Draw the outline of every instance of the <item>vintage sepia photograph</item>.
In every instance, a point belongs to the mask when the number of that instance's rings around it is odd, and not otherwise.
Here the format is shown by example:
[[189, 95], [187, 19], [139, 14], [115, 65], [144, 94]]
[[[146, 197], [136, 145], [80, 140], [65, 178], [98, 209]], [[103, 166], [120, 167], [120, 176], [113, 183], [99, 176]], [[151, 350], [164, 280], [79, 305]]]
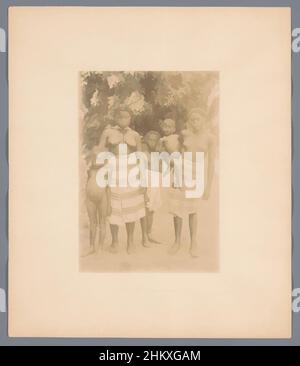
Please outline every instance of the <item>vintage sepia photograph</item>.
[[[219, 78], [218, 72], [203, 71], [187, 72], [154, 72], [150, 71], [124, 72], [91, 71], [80, 73], [80, 93], [81, 97], [80, 118], [80, 270], [91, 272], [141, 272], [154, 271], [187, 272], [218, 271], [218, 146]], [[107, 178], [112, 176], [116, 178], [113, 183]], [[114, 173], [108, 171], [108, 167], [114, 167]], [[129, 181], [134, 177], [134, 182]]]
[[9, 14], [8, 61], [9, 100], [8, 151], [8, 260], [6, 329], [9, 338], [26, 339], [45, 338], [55, 343], [67, 338], [87, 338], [86, 343], [112, 339], [142, 341], [155, 339], [187, 344], [186, 340], [247, 339], [290, 341], [293, 329], [291, 305], [292, 281], [292, 225], [291, 54], [291, 9], [283, 7], [88, 7], [23, 7], [13, 6], [6, 10]]

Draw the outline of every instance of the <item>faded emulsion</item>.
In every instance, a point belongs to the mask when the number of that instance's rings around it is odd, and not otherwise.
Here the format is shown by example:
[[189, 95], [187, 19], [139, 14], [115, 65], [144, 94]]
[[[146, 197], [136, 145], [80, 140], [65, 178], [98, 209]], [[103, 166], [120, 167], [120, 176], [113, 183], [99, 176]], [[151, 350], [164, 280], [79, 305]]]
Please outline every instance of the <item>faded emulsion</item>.
[[87, 272], [214, 272], [218, 271], [218, 185], [219, 73], [214, 71], [154, 71], [90, 71], [80, 73], [80, 89], [81, 93], [80, 120], [80, 270]]

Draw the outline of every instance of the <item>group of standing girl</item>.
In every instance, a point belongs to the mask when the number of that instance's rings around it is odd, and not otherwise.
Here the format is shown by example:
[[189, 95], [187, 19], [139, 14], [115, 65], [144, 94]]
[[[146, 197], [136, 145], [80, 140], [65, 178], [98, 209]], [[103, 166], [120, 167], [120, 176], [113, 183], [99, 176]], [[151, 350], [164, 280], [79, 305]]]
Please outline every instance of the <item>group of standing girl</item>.
[[[191, 152], [194, 162], [196, 152], [204, 152], [206, 170], [204, 195], [200, 198], [186, 198], [185, 190], [172, 186], [167, 189], [167, 202], [168, 212], [173, 216], [175, 239], [174, 243], [169, 249], [169, 254], [174, 254], [181, 248], [181, 239], [183, 218], [188, 215], [190, 236], [190, 254], [194, 257], [198, 256], [197, 229], [198, 220], [197, 213], [201, 200], [209, 198], [214, 171], [215, 151], [215, 136], [208, 131], [206, 124], [206, 116], [202, 109], [196, 108], [191, 110], [186, 125], [186, 129], [176, 134], [176, 122], [172, 119], [164, 119], [160, 124], [160, 132], [153, 130], [147, 132], [143, 139], [136, 131], [130, 127], [131, 121], [131, 114], [128, 109], [120, 107], [115, 114], [115, 123], [106, 127], [101, 135], [99, 144], [94, 148], [94, 158], [89, 168], [86, 189], [86, 202], [90, 225], [90, 250], [89, 254], [97, 252], [104, 242], [107, 218], [109, 222], [112, 240], [108, 250], [115, 254], [119, 249], [118, 232], [120, 226], [125, 224], [127, 236], [127, 254], [135, 253], [136, 247], [134, 240], [134, 230], [136, 221], [140, 221], [142, 235], [141, 244], [146, 248], [160, 242], [153, 238], [152, 230], [155, 211], [161, 206], [160, 188], [126, 187], [120, 186], [105, 188], [99, 187], [96, 181], [96, 176], [100, 167], [96, 161], [96, 157], [99, 152], [108, 151], [118, 157], [120, 144], [126, 144], [128, 154], [141, 151], [146, 154], [165, 151], [170, 154], [174, 152]], [[99, 237], [97, 242], [97, 228], [99, 228]]]

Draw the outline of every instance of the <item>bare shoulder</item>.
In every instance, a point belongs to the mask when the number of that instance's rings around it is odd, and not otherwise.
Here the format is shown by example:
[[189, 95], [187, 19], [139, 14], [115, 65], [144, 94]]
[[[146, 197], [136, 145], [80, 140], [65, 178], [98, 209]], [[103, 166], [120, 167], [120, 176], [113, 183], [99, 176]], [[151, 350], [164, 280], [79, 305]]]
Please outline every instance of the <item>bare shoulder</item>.
[[216, 137], [212, 132], [208, 131], [205, 133], [205, 137], [210, 145], [215, 145], [216, 143]]
[[147, 144], [145, 143], [143, 139], [141, 139], [141, 147], [143, 152], [148, 152], [149, 149]]
[[129, 128], [128, 131], [130, 134], [136, 138], [141, 138], [141, 135], [135, 130], [131, 128]]
[[182, 129], [184, 130], [181, 130], [180, 134], [183, 138], [191, 135], [192, 134], [190, 130], [186, 129]]
[[113, 131], [114, 130], [110, 127], [107, 127], [103, 130], [102, 135], [104, 137], [106, 137], [110, 135]]
[[133, 130], [132, 129], [132, 134], [136, 140], [137, 141], [142, 141], [142, 137], [137, 131]]

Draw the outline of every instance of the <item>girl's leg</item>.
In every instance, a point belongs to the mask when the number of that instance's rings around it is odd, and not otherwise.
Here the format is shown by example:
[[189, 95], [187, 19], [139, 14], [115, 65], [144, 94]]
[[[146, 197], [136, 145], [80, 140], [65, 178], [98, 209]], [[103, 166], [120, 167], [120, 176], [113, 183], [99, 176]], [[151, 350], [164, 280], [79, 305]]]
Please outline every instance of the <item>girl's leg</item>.
[[144, 192], [145, 212], [145, 216], [140, 219], [141, 228], [142, 236], [142, 245], [145, 247], [151, 247], [151, 245], [149, 242], [148, 237], [147, 218], [147, 205], [149, 202], [149, 198], [147, 189], [145, 187]]
[[110, 227], [112, 239], [112, 243], [109, 249], [110, 251], [114, 253], [118, 251], [118, 226], [114, 224], [111, 224]]
[[147, 233], [150, 234], [152, 233], [153, 220], [154, 212], [152, 211], [146, 210], [147, 226]]
[[174, 254], [179, 250], [181, 243], [182, 222], [183, 221], [181, 217], [177, 216], [174, 216], [173, 221], [174, 221], [175, 237], [175, 241], [173, 245], [170, 249], [169, 252], [170, 254]]
[[97, 230], [97, 208], [96, 204], [89, 199], [87, 199], [86, 204], [89, 220], [89, 241], [90, 247], [89, 251], [87, 255], [94, 253], [96, 249], [95, 246], [95, 242]]
[[182, 218], [178, 216], [174, 216], [174, 220], [175, 236], [175, 241], [179, 246], [181, 242], [182, 223]]
[[195, 257], [199, 256], [198, 255], [197, 250], [197, 214], [195, 213], [193, 213], [189, 215], [189, 220], [190, 238], [191, 239], [190, 254]]
[[147, 218], [147, 213], [146, 212], [146, 216], [142, 217], [140, 220], [142, 236], [142, 245], [145, 247], [151, 247], [151, 244], [149, 243], [148, 236]]
[[102, 215], [99, 215], [99, 236], [98, 245], [100, 249], [103, 249], [104, 242], [106, 234], [106, 217]]
[[135, 251], [134, 242], [134, 231], [135, 223], [133, 222], [129, 222], [131, 223], [126, 223], [127, 241], [127, 251], [129, 255]]
[[154, 215], [154, 211], [151, 211], [147, 210], [146, 212], [147, 228], [147, 232], [148, 240], [151, 242], [158, 244], [160, 244], [160, 242], [154, 239], [152, 235], [152, 231]]
[[103, 248], [106, 232], [106, 222], [107, 208], [107, 204], [106, 191], [105, 193], [102, 198], [102, 199], [98, 205], [98, 219], [99, 235], [98, 244], [99, 248]]

